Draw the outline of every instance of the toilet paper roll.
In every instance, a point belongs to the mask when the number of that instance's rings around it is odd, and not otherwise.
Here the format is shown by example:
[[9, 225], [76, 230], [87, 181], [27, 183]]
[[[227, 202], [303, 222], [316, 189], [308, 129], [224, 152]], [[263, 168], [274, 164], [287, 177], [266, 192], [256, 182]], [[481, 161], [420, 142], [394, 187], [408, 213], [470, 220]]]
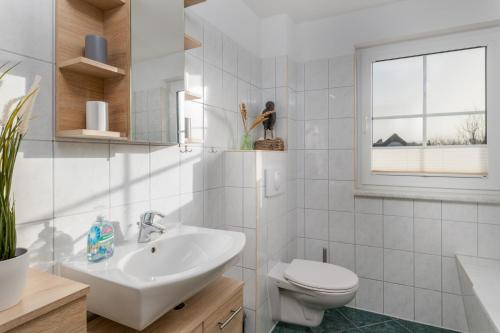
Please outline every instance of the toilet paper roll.
[[108, 107], [108, 103], [101, 101], [86, 101], [86, 128], [90, 130], [108, 131], [109, 127]]

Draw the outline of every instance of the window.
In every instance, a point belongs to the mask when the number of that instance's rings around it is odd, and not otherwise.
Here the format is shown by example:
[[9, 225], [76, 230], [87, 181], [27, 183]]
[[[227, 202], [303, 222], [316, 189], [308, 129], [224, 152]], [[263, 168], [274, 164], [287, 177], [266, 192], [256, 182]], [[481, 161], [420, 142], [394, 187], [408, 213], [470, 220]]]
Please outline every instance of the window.
[[448, 197], [467, 195], [493, 196], [500, 201], [500, 28], [496, 27], [362, 48], [356, 50], [356, 117], [357, 121], [356, 186], [358, 194], [396, 192], [417, 197], [411, 193], [451, 193]]
[[476, 47], [468, 49], [448, 51], [402, 58], [376, 61], [372, 65], [372, 162], [371, 169], [375, 172], [393, 172], [439, 174], [464, 174], [487, 175], [486, 118], [486, 47]]

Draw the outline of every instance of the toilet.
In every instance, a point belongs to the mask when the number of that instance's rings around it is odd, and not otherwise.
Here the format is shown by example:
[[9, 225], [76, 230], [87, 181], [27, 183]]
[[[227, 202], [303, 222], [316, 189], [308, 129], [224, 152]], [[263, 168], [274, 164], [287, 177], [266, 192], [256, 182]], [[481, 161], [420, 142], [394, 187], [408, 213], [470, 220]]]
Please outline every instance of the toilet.
[[268, 273], [269, 281], [268, 286], [271, 305], [272, 320], [280, 321], [304, 326], [315, 327], [321, 323], [326, 309], [340, 307], [346, 305], [354, 298], [359, 286], [359, 280], [355, 273], [343, 267], [331, 264], [306, 260], [294, 259], [290, 264], [284, 263], [279, 263]]

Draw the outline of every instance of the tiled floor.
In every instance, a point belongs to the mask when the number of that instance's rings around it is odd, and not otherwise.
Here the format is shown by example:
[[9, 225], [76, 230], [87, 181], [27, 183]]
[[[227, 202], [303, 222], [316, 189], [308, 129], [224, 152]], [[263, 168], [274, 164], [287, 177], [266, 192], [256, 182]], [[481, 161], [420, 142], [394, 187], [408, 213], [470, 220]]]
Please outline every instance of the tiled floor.
[[323, 321], [320, 326], [313, 328], [309, 328], [280, 322], [273, 331], [273, 333], [331, 333], [335, 332], [356, 333], [453, 333], [454, 331], [447, 330], [402, 320], [387, 316], [345, 307], [341, 307], [343, 308], [327, 310], [324, 317]]

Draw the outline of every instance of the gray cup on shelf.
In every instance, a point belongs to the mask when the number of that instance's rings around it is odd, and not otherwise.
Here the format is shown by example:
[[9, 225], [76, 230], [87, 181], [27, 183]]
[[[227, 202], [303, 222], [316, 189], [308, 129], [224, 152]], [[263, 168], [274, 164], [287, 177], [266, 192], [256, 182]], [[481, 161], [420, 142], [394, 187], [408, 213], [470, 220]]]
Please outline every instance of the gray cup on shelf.
[[85, 38], [85, 57], [102, 63], [107, 63], [107, 40], [101, 36], [95, 35], [86, 35]]

